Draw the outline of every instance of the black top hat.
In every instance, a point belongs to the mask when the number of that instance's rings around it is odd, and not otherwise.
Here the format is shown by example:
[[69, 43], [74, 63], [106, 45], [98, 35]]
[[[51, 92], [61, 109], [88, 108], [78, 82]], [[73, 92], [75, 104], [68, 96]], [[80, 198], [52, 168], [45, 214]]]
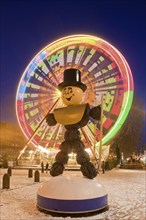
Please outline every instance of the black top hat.
[[64, 81], [58, 85], [58, 89], [61, 91], [62, 91], [64, 87], [69, 86], [75, 86], [80, 88], [84, 91], [83, 92], [87, 89], [87, 86], [81, 82], [81, 74], [80, 70], [72, 68], [70, 69], [68, 69], [64, 71]]

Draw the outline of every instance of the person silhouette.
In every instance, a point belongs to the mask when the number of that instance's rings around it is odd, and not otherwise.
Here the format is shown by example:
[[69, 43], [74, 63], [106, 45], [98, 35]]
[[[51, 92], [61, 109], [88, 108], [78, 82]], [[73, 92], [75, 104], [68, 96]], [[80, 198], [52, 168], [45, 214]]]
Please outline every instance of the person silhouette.
[[49, 166], [48, 162], [47, 161], [46, 166], [45, 168], [47, 169], [45, 169], [47, 174]]

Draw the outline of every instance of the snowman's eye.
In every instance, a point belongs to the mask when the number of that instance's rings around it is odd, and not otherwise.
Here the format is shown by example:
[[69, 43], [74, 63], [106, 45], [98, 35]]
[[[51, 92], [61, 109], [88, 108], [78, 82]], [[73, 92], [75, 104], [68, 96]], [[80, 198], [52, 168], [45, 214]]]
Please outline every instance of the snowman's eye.
[[68, 89], [68, 93], [72, 93], [72, 88], [70, 86]]

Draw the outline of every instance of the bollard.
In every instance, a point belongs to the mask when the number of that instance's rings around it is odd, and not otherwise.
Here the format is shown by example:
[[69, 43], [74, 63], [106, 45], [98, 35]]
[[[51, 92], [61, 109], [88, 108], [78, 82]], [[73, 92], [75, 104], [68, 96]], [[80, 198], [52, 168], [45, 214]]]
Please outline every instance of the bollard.
[[3, 189], [9, 189], [10, 187], [10, 175], [6, 173], [5, 175], [4, 173], [3, 180]]
[[40, 174], [38, 170], [36, 170], [34, 176], [34, 182], [40, 182]]
[[12, 176], [12, 168], [10, 167], [8, 167], [7, 173], [11, 176]]
[[29, 178], [33, 177], [33, 171], [34, 170], [30, 169], [28, 171], [28, 176]]

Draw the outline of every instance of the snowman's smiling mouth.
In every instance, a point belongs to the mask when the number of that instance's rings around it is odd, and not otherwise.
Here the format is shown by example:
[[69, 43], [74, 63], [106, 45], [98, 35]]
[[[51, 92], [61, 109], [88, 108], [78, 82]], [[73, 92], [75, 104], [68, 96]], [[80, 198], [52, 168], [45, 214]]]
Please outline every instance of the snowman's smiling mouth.
[[66, 98], [69, 102], [71, 100], [72, 96], [68, 98]]

